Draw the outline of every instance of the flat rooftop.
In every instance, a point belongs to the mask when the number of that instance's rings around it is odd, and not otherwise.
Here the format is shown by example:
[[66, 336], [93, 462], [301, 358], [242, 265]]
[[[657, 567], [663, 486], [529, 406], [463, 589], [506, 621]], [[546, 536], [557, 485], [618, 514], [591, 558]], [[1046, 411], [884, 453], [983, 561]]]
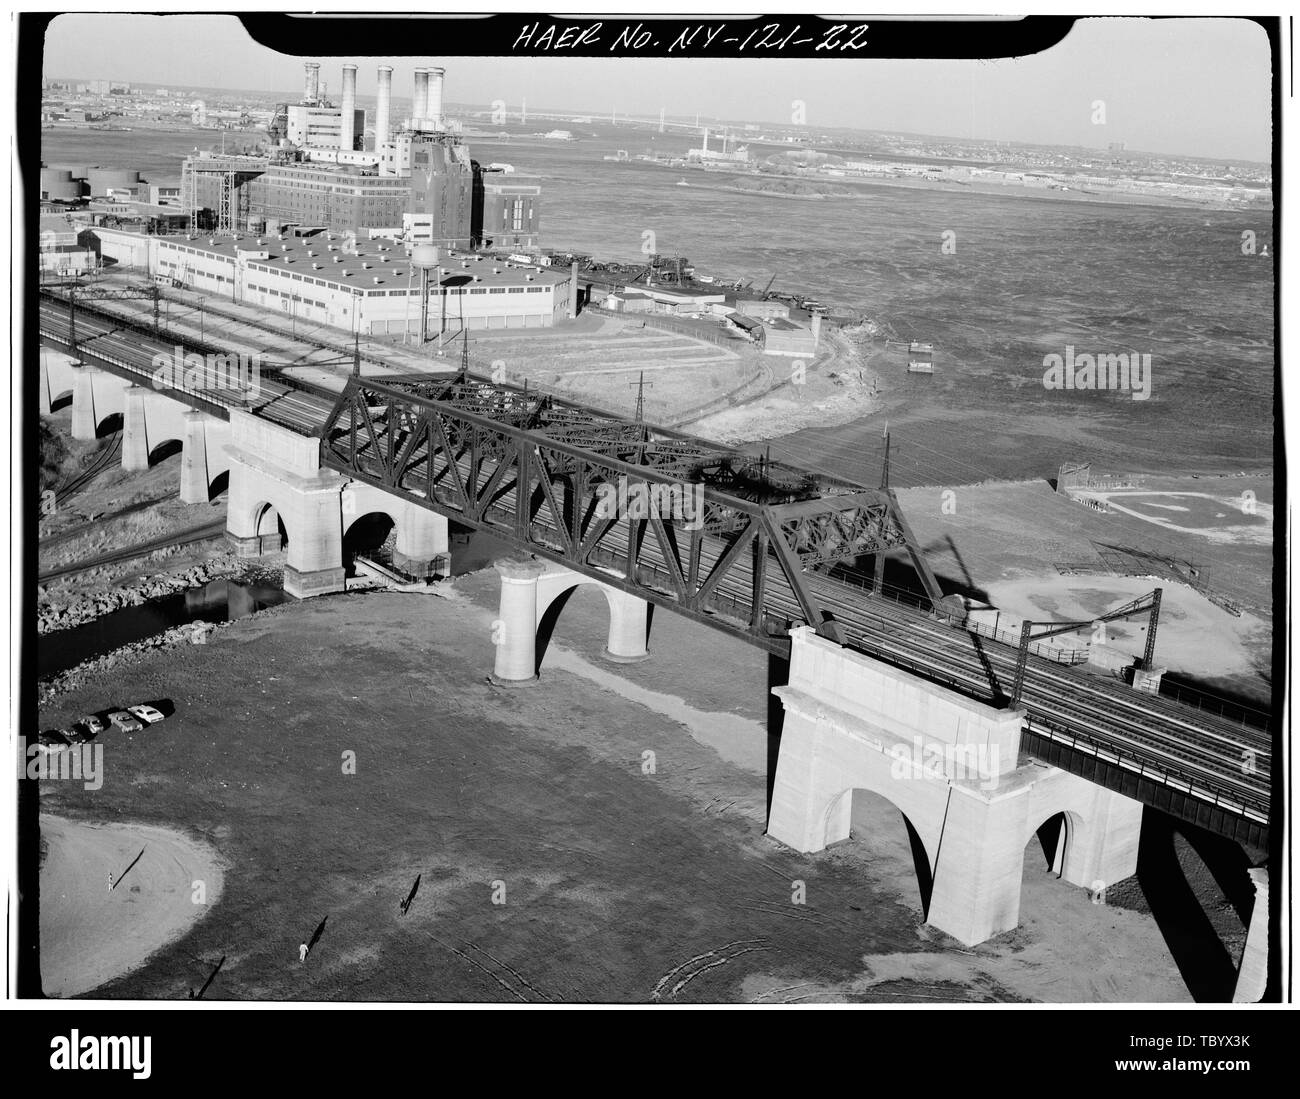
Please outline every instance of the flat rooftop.
[[[288, 275], [297, 274], [349, 287], [371, 287], [376, 276], [389, 284], [418, 277], [419, 270], [410, 263], [402, 243], [384, 239], [357, 239], [354, 246], [340, 233], [321, 232], [309, 237], [262, 235], [241, 234], [235, 238], [200, 236], [189, 239], [184, 236], [157, 237], [161, 248], [187, 248], [233, 260], [237, 252], [267, 252], [267, 259], [249, 257], [249, 263]], [[512, 263], [474, 252], [442, 252], [442, 283], [450, 287], [475, 282], [485, 285], [518, 285], [524, 281], [553, 286], [568, 281], [568, 269], [558, 272], [545, 268]]]

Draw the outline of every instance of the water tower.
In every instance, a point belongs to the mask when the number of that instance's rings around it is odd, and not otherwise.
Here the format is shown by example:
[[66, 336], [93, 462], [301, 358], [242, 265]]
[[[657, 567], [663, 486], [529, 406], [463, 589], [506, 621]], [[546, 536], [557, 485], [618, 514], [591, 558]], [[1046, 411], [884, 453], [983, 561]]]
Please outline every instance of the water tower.
[[430, 244], [417, 244], [412, 247], [410, 258], [411, 266], [419, 271], [420, 285], [420, 344], [424, 343], [428, 338], [428, 314], [430, 285], [437, 285], [441, 294], [441, 276], [440, 251], [438, 247]]

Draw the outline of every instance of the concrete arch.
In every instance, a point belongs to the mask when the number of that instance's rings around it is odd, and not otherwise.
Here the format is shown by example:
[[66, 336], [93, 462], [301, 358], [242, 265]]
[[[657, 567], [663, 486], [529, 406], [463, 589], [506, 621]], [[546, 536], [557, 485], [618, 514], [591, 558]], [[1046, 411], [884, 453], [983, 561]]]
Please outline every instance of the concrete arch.
[[257, 553], [261, 555], [280, 551], [288, 547], [290, 540], [281, 509], [271, 502], [264, 500], [254, 505], [250, 526], [258, 542]]
[[646, 601], [584, 574], [537, 559], [497, 561], [496, 567], [501, 576], [501, 597], [499, 614], [492, 633], [496, 649], [494, 679], [505, 684], [531, 683], [538, 679], [542, 658], [558, 617], [573, 591], [585, 584], [593, 584], [602, 590], [610, 610], [610, 626], [604, 656], [620, 663], [645, 659], [649, 654], [646, 646], [650, 617]]
[[604, 657], [623, 664], [648, 658], [648, 639], [651, 616], [649, 603], [585, 575], [564, 569], [547, 571], [537, 580], [536, 635], [535, 671], [539, 674], [545, 651], [564, 607], [578, 587], [595, 586], [604, 596], [609, 612], [609, 627]]
[[125, 418], [123, 412], [111, 412], [106, 415], [95, 418], [93, 438], [100, 439], [125, 430]]
[[147, 455], [148, 466], [151, 468], [160, 462], [174, 455], [182, 453], [185, 445], [185, 439], [181, 436], [168, 436], [157, 440], [149, 439], [148, 444], [150, 448]]
[[350, 516], [345, 514], [342, 540], [343, 564], [349, 575], [353, 575], [355, 558], [358, 553], [371, 552], [377, 549], [391, 537], [397, 528], [397, 516], [392, 513], [397, 509], [375, 509], [360, 515]]
[[396, 537], [392, 558], [393, 565], [409, 575], [425, 578], [449, 571], [449, 552], [448, 521], [445, 517], [429, 509], [362, 482], [350, 482], [343, 487], [341, 495], [341, 535], [345, 545], [348, 533], [356, 522], [368, 515], [381, 514], [391, 520]]
[[929, 847], [912, 819], [890, 793], [863, 785], [850, 787], [831, 800], [826, 809], [823, 825], [829, 830], [835, 826], [840, 816], [849, 822], [851, 835], [852, 818], [858, 793], [866, 794], [892, 807], [902, 820], [906, 834], [921, 903], [923, 918], [928, 915], [933, 890], [934, 874], [933, 848]]
[[1026, 846], [1032, 846], [1036, 839], [1040, 847], [1047, 867], [1058, 878], [1065, 877], [1067, 864], [1074, 869], [1071, 859], [1072, 853], [1086, 837], [1087, 829], [1086, 820], [1076, 811], [1069, 808], [1050, 813], [1041, 819], [1037, 826], [1030, 829], [1026, 839]]
[[373, 516], [382, 516], [388, 520], [395, 530], [399, 524], [397, 514], [398, 509], [373, 508], [363, 514], [349, 515], [345, 514], [343, 521], [343, 534], [345, 538], [358, 523]]

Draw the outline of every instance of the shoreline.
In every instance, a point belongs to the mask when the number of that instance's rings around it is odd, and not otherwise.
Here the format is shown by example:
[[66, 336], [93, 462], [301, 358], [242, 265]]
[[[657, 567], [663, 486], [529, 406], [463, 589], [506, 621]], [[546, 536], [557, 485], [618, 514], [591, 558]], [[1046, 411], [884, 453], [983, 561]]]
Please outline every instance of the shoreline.
[[[78, 997], [143, 966], [154, 954], [183, 936], [221, 899], [226, 868], [217, 850], [172, 828], [137, 822], [94, 822], [41, 813], [40, 824], [44, 855], [40, 869], [41, 984], [46, 997], [58, 998]], [[121, 875], [118, 888], [109, 889], [109, 872]], [[139, 861], [122, 874], [139, 852]]]
[[[1272, 215], [1276, 206], [1237, 205], [1189, 199], [1164, 198], [1148, 195], [1105, 194], [1078, 190], [1064, 191], [1048, 188], [1033, 188], [1003, 184], [949, 180], [927, 180], [899, 177], [836, 179], [835, 184], [855, 188], [883, 187], [991, 197], [1024, 198], [1039, 201], [1052, 201], [1065, 203], [1218, 212], [1255, 212]], [[674, 165], [652, 161], [638, 162], [677, 172], [691, 171], [707, 175], [734, 175], [744, 178], [760, 177], [759, 173], [710, 171], [685, 165]], [[863, 198], [861, 193], [820, 196], [786, 196], [775, 193], [736, 188], [752, 194], [770, 195], [774, 197]], [[699, 190], [733, 190], [725, 185], [700, 185]]]

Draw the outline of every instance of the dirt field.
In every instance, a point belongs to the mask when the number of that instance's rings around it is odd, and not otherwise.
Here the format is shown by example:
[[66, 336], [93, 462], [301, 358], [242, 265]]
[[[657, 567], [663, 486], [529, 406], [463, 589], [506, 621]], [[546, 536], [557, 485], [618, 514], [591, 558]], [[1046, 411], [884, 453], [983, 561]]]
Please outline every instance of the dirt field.
[[[1098, 513], [1055, 492], [1044, 481], [898, 489], [899, 499], [935, 570], [973, 595], [1006, 610], [1011, 624], [1022, 618], [1086, 618], [1162, 586], [1168, 602], [1158, 633], [1157, 654], [1159, 664], [1187, 673], [1219, 691], [1242, 694], [1265, 704], [1271, 698], [1272, 652], [1272, 527], [1263, 520], [1246, 526], [1249, 533], [1230, 545], [1209, 540], [1195, 531], [1164, 530], [1136, 515]], [[1111, 576], [1100, 553], [1109, 547], [1129, 547], [1193, 562], [1210, 588], [1242, 602], [1249, 609], [1234, 617], [1188, 586], [1161, 576]], [[1271, 512], [1272, 478], [1151, 478], [1147, 488], [1162, 492], [1188, 489], [1236, 499], [1249, 488]], [[1145, 641], [1136, 619], [1131, 624], [1117, 623], [1112, 633], [1132, 650]], [[1056, 564], [1088, 566], [1095, 571], [1063, 576]]]
[[223, 880], [219, 859], [208, 846], [169, 829], [122, 823], [89, 824], [41, 816], [41, 836], [47, 852], [41, 867], [41, 943], [43, 988], [48, 997], [80, 996], [121, 972], [132, 970], [158, 949], [178, 937], [219, 902]]
[[[215, 848], [227, 869], [220, 903], [184, 937], [98, 992], [107, 997], [185, 998], [224, 954], [228, 960], [207, 998], [671, 1002], [970, 1001], [1178, 1001], [1190, 995], [1158, 922], [1140, 911], [1091, 903], [1088, 894], [1051, 877], [1035, 844], [1027, 851], [1021, 928], [970, 951], [925, 925], [902, 818], [883, 801], [861, 794], [855, 804], [854, 840], [814, 856], [799, 856], [764, 837], [767, 669], [758, 651], [662, 611], [653, 623], [651, 661], [613, 666], [599, 659], [607, 623], [603, 597], [581, 588], [568, 602], [536, 687], [505, 690], [487, 681], [498, 578], [493, 570], [457, 580], [451, 597], [385, 594], [336, 596], [278, 608], [222, 629], [205, 645], [151, 655], [59, 697], [40, 717], [45, 726], [128, 697], [172, 698], [177, 715], [130, 740], [106, 733], [104, 786], [94, 793], [66, 783], [43, 783], [43, 811], [76, 821], [132, 821], [184, 829]], [[324, 920], [323, 936], [304, 965], [297, 949]], [[418, 873], [423, 882], [407, 916], [397, 909]], [[792, 903], [798, 881], [806, 886], [807, 904]]]

